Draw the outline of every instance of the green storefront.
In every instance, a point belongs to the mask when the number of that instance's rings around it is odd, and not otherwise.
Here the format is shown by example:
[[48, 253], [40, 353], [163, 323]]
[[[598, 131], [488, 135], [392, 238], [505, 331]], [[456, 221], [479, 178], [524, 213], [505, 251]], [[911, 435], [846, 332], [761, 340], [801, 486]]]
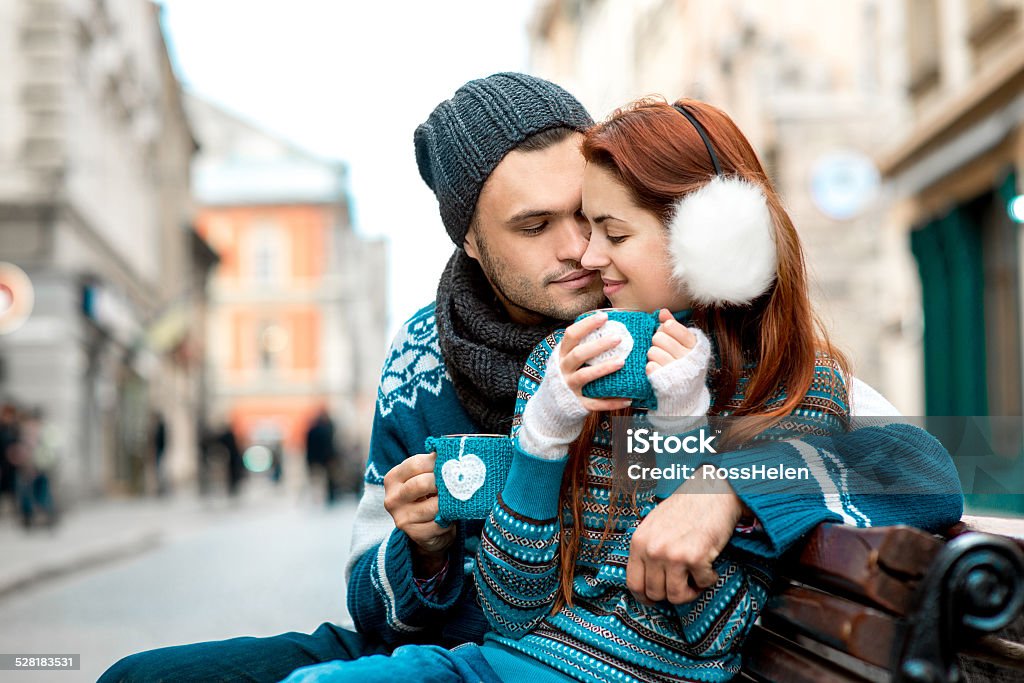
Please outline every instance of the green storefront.
[[[1022, 398], [1020, 268], [1018, 227], [1007, 212], [1007, 205], [1017, 193], [1016, 174], [1008, 172], [989, 190], [920, 225], [910, 233], [911, 247], [920, 274], [924, 320], [924, 358], [925, 406], [929, 429], [955, 453], [967, 493], [967, 503], [971, 511], [996, 511], [1024, 514], [1024, 445], [1021, 440]], [[956, 420], [950, 416], [976, 416], [971, 420]]]

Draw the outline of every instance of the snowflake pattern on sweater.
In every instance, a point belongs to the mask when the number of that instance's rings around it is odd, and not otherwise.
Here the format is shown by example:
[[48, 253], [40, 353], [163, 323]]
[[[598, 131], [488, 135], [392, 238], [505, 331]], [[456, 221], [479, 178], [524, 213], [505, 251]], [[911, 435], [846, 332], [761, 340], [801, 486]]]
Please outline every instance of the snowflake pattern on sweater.
[[383, 367], [378, 393], [378, 411], [383, 418], [389, 416], [398, 404], [411, 410], [415, 410], [419, 392], [424, 391], [435, 397], [439, 396], [446, 381], [450, 382], [442, 357], [433, 306], [430, 306], [418, 312], [401, 328], [393, 342]]

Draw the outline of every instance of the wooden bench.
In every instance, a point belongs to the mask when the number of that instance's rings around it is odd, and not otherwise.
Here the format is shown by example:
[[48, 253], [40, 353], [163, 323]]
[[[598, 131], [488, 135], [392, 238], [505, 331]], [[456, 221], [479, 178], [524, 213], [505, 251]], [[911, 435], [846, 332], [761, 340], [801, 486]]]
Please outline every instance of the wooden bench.
[[[941, 537], [908, 527], [856, 528], [830, 524], [820, 526], [783, 562], [779, 584], [747, 642], [742, 680], [800, 683], [883, 681], [926, 683], [991, 680], [1024, 681], [1024, 617], [1024, 521], [967, 517]], [[978, 529], [999, 530], [997, 535]]]

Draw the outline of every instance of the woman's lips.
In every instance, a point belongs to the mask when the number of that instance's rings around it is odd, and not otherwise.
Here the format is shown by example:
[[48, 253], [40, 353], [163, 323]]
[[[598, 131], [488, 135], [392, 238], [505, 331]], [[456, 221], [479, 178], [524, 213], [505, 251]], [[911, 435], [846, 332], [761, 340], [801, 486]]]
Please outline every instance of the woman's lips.
[[595, 271], [583, 270], [578, 270], [552, 282], [552, 284], [556, 284], [572, 290], [580, 289], [588, 287], [598, 275]]
[[603, 280], [604, 285], [603, 288], [603, 292], [606, 297], [610, 297], [622, 289], [625, 285], [627, 281], [607, 280]]

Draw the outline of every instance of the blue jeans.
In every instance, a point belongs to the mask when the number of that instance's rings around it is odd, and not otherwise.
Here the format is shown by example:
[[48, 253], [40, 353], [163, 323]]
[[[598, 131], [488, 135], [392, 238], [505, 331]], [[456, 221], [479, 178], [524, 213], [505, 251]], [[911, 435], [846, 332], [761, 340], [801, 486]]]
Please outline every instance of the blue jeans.
[[51, 492], [49, 478], [46, 472], [40, 470], [29, 474], [18, 472], [16, 476], [18, 499], [24, 526], [30, 526], [36, 513], [40, 511], [46, 514], [49, 522], [54, 522], [55, 509]]
[[398, 681], [414, 681], [418, 683], [501, 683], [500, 679], [481, 654], [479, 646], [467, 643], [450, 650], [434, 645], [406, 645], [398, 648], [390, 655], [377, 655], [364, 657], [353, 661], [337, 661], [302, 668], [291, 674], [283, 683], [394, 683]]
[[97, 683], [162, 682], [183, 682], [201, 681], [215, 683], [242, 681], [253, 683], [275, 682], [284, 678], [297, 668], [335, 660], [349, 660], [389, 651], [384, 644], [368, 641], [360, 634], [342, 629], [330, 623], [323, 623], [312, 635], [294, 632], [266, 638], [245, 637], [156, 649], [131, 655], [120, 660], [102, 675]]

